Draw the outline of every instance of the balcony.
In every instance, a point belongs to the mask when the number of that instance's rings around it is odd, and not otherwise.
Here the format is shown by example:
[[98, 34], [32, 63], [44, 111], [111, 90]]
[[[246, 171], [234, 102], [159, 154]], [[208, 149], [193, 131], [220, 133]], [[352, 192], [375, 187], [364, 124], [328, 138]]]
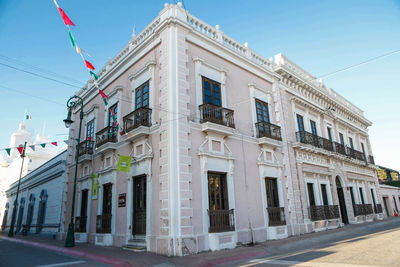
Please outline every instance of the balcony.
[[93, 154], [94, 146], [94, 141], [84, 140], [86, 141], [81, 142], [79, 146], [79, 156], [88, 155], [89, 155]]
[[346, 148], [343, 144], [335, 142], [334, 141], [334, 146], [335, 152], [336, 152], [345, 156], [346, 156]]
[[352, 148], [348, 147], [347, 148], [347, 155], [352, 158], [355, 159], [362, 161], [366, 161], [366, 159], [364, 153], [356, 150]]
[[368, 158], [368, 163], [374, 165], [375, 165], [374, 158], [373, 156], [369, 155]]
[[323, 205], [319, 206], [310, 206], [309, 210], [310, 212], [310, 217], [312, 221], [324, 220], [337, 219], [340, 217], [339, 213], [339, 209], [338, 205]]
[[269, 207], [267, 208], [268, 214], [268, 220], [269, 226], [277, 226], [286, 225], [284, 209], [284, 207]]
[[233, 231], [235, 230], [234, 219], [234, 210], [232, 209], [230, 210], [208, 210], [208, 214], [210, 219], [209, 233], [213, 233], [224, 232]]
[[111, 214], [103, 214], [101, 215], [97, 215], [96, 222], [96, 233], [111, 233]]
[[96, 133], [96, 148], [98, 148], [103, 145], [107, 143], [116, 143], [117, 141], [117, 129], [113, 127], [109, 126]]
[[354, 216], [368, 215], [373, 213], [373, 211], [372, 204], [354, 204], [353, 207], [354, 212]]
[[143, 107], [135, 110], [127, 115], [123, 117], [123, 125], [124, 133], [127, 133], [141, 126], [151, 127], [151, 117], [152, 109], [151, 109]]
[[296, 133], [297, 141], [301, 143], [313, 145], [315, 147], [321, 148], [330, 151], [334, 152], [333, 143], [331, 140], [321, 137], [305, 131], [300, 131]]
[[75, 232], [82, 232], [82, 233], [86, 232], [87, 218], [87, 216], [83, 216], [81, 217], [76, 217], [75, 220]]
[[234, 119], [234, 111], [229, 109], [218, 106], [211, 104], [204, 104], [199, 106], [200, 114], [200, 123], [203, 123], [210, 122], [229, 127], [234, 128], [235, 128]]
[[274, 139], [280, 141], [282, 140], [281, 135], [281, 130], [280, 126], [275, 125], [268, 122], [259, 122], [255, 124], [257, 133], [257, 138], [267, 137], [268, 138]]

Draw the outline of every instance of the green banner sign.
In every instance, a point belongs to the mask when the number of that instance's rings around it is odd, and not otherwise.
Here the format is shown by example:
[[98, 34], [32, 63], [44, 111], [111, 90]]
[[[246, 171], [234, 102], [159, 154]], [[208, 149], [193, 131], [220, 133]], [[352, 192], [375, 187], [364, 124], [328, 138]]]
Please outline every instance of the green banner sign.
[[93, 200], [98, 199], [98, 174], [93, 174], [92, 183], [92, 198]]

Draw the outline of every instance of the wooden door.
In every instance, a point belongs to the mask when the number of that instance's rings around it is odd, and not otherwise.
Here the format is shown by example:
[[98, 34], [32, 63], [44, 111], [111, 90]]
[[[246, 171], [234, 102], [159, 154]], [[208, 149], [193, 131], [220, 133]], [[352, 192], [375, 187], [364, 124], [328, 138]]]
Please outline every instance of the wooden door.
[[133, 189], [133, 229], [132, 235], [146, 235], [146, 176], [139, 176], [141, 177], [134, 178]]

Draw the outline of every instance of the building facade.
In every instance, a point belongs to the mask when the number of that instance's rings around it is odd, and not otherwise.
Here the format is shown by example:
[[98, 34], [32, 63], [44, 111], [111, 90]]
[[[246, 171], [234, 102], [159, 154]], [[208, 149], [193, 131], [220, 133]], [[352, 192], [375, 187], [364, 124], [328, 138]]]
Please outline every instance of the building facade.
[[[63, 194], [64, 184], [66, 180], [66, 159], [67, 151], [64, 151], [21, 178], [20, 189], [15, 212], [15, 217], [14, 228], [15, 234], [44, 234], [56, 236], [63, 231], [61, 221], [63, 220], [62, 216]], [[18, 180], [10, 185], [9, 189], [6, 191], [7, 201], [1, 228], [2, 231], [8, 231], [11, 224], [18, 184]]]
[[[98, 73], [100, 87], [108, 96], [108, 110], [104, 105], [94, 85], [90, 81], [76, 94], [84, 99], [84, 128], [79, 151], [76, 151], [74, 141], [77, 137], [77, 123], [72, 124], [68, 159], [69, 179], [64, 191], [67, 205], [71, 204], [75, 154], [79, 152], [77, 196], [75, 211], [76, 241], [105, 245], [136, 247], [167, 255], [182, 255], [281, 238], [383, 217], [379, 207], [381, 200], [367, 130], [371, 123], [363, 115], [362, 111], [283, 56], [268, 60], [224, 34], [218, 26], [212, 27], [188, 13], [179, 5], [166, 5], [159, 15]], [[129, 173], [117, 171], [118, 158], [122, 155], [132, 157], [131, 167]], [[114, 113], [123, 128], [122, 135], [112, 126]], [[79, 109], [74, 109], [74, 121], [79, 121]], [[67, 206], [64, 212], [67, 219], [71, 208]]]

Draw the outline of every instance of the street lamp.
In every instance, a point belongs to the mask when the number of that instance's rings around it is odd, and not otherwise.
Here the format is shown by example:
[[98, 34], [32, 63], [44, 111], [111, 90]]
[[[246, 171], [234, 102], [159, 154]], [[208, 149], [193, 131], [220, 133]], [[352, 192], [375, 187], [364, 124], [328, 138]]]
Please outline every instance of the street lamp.
[[76, 189], [77, 173], [78, 167], [79, 151], [80, 141], [81, 129], [83, 117], [83, 99], [78, 96], [73, 96], [67, 101], [68, 113], [67, 119], [63, 120], [67, 129], [73, 122], [71, 118], [72, 109], [80, 105], [80, 118], [78, 136], [76, 139], [77, 143], [76, 155], [75, 170], [73, 189], [72, 205], [71, 212], [71, 216], [65, 243], [65, 247], [75, 247], [74, 226], [74, 213], [75, 203]]

